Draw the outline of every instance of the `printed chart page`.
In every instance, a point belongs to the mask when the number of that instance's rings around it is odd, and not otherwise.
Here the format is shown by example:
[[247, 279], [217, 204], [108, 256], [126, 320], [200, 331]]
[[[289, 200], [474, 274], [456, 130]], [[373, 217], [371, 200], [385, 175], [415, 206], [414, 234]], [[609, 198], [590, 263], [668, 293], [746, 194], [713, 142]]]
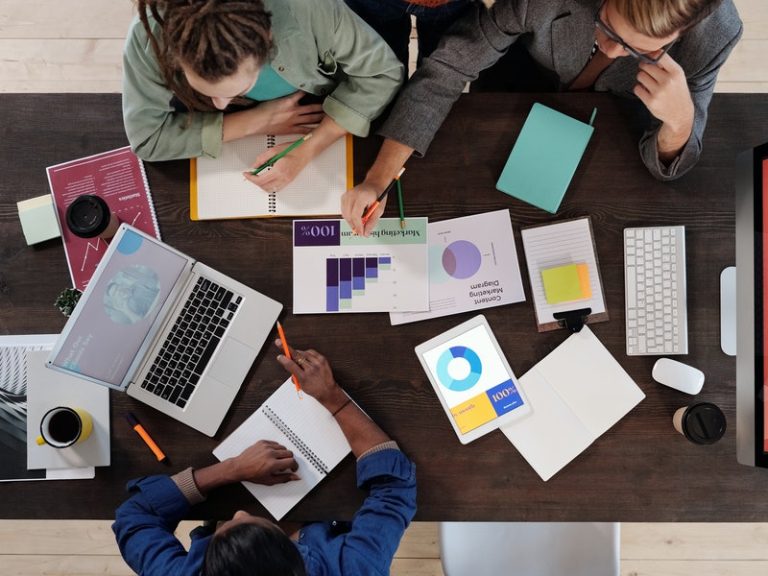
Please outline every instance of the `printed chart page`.
[[524, 301], [525, 297], [513, 232], [508, 209], [437, 222], [428, 224], [430, 282], [430, 310], [423, 312], [390, 313], [391, 325], [396, 325]]
[[408, 228], [401, 229], [399, 218], [380, 219], [377, 228], [367, 237], [355, 235], [344, 220], [295, 220], [293, 231], [293, 251], [294, 313], [323, 313], [425, 311], [429, 309], [429, 283], [427, 229], [427, 218], [408, 218]]
[[47, 168], [48, 179], [61, 232], [66, 256], [74, 287], [84, 291], [108, 247], [108, 242], [98, 237], [88, 239], [75, 236], [66, 224], [66, 209], [81, 195], [86, 194], [100, 196], [121, 221], [129, 224], [161, 240], [160, 233], [143, 163], [128, 147], [118, 149], [63, 163]]

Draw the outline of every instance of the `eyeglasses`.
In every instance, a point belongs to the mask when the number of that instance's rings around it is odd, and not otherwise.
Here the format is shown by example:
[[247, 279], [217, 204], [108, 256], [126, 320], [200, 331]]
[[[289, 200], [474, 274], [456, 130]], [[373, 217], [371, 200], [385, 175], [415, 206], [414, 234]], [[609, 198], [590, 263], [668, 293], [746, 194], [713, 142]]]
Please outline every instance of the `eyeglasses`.
[[[676, 41], [676, 39], [657, 50], [649, 53], [642, 52], [630, 46], [603, 21], [600, 15], [605, 4], [606, 0], [603, 0], [595, 13], [594, 20], [595, 26], [612, 41], [622, 47], [629, 55], [642, 62], [648, 64], [657, 64], [662, 57], [663, 57]], [[648, 54], [656, 54], [654, 57]]]

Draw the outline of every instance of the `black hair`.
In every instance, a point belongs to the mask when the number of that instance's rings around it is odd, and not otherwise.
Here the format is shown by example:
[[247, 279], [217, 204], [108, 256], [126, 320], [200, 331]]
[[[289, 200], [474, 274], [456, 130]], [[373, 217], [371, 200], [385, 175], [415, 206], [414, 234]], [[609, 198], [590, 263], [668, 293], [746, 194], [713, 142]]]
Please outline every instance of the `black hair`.
[[284, 532], [276, 526], [272, 527], [259, 524], [241, 523], [213, 536], [207, 549], [201, 574], [203, 576], [307, 576], [303, 560], [297, 548]]

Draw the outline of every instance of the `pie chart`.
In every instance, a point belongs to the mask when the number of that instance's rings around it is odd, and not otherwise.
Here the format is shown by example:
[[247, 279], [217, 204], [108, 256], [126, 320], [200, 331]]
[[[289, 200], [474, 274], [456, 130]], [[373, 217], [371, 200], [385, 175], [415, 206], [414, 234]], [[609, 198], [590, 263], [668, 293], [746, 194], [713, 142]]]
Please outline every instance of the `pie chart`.
[[463, 346], [454, 346], [442, 352], [437, 362], [437, 376], [442, 385], [448, 389], [457, 392], [461, 392], [471, 389], [479, 380], [482, 373], [482, 363], [476, 352], [470, 348]]
[[466, 279], [472, 277], [480, 268], [482, 261], [481, 251], [471, 242], [464, 240], [457, 240], [448, 245], [444, 250], [442, 256], [442, 264], [445, 271], [452, 277], [456, 279]]

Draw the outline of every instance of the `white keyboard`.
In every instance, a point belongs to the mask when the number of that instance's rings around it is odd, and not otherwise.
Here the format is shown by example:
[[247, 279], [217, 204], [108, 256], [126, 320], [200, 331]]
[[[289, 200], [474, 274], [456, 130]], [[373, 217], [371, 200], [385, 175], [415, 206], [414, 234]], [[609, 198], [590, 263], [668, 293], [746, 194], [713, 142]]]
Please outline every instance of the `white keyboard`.
[[686, 280], [685, 247], [685, 226], [660, 226], [656, 227], [628, 228], [624, 229], [626, 337], [628, 355], [657, 355], [688, 354]]

